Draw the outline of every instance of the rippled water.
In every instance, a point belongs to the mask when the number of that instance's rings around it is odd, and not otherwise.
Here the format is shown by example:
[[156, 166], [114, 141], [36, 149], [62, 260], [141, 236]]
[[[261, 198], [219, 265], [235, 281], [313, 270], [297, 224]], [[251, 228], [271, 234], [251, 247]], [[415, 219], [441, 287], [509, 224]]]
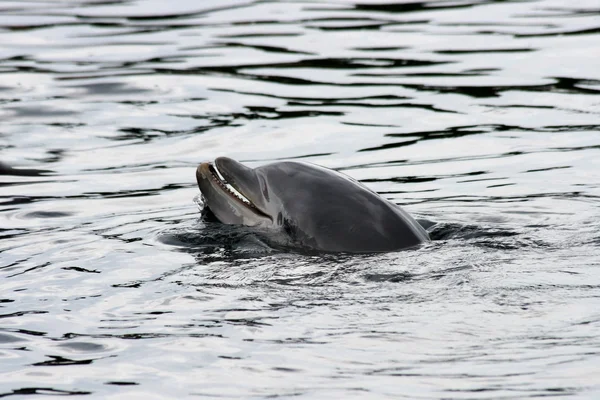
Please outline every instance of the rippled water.
[[[420, 2], [348, 1], [51, 1], [0, 1], [0, 162], [26, 171], [1, 168], [0, 188], [0, 395], [70, 395], [103, 398], [296, 398], [515, 399], [548, 397], [596, 399], [600, 394], [600, 82], [600, 9], [598, 1], [509, 1], [469, 0]], [[416, 251], [362, 256], [311, 256], [279, 252], [258, 253], [244, 230], [227, 229], [199, 220], [194, 172], [198, 162], [224, 154], [254, 165], [294, 157], [334, 168], [355, 177], [418, 217], [438, 222], [431, 230], [434, 242]]]

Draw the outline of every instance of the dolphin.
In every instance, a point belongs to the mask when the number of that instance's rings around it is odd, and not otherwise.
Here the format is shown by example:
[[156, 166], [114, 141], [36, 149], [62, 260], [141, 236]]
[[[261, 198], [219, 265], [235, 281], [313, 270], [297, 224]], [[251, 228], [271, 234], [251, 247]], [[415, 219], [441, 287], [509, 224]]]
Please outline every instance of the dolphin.
[[370, 253], [396, 251], [415, 247], [430, 240], [427, 231], [405, 211], [347, 175], [317, 165], [293, 161], [276, 162], [255, 168], [248, 167], [230, 158], [218, 157], [212, 162], [201, 163], [196, 170], [196, 179], [206, 206], [219, 221], [225, 224], [234, 224], [256, 227], [271, 233], [286, 245], [290, 245], [311, 251], [327, 252]]

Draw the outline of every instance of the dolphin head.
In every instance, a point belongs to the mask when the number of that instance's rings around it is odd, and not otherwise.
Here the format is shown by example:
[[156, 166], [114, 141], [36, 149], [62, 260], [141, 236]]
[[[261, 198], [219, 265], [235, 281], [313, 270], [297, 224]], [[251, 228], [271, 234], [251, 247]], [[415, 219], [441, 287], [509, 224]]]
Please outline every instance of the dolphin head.
[[262, 227], [280, 232], [287, 243], [291, 242], [305, 248], [328, 251], [367, 252], [388, 251], [411, 247], [429, 240], [427, 233], [410, 215], [352, 178], [338, 172], [315, 165], [290, 161], [269, 164], [253, 169], [227, 157], [219, 157], [212, 163], [203, 163], [197, 168], [196, 177], [207, 206], [222, 223]]
[[227, 224], [237, 224], [251, 226], [283, 228], [289, 235], [292, 225], [304, 225], [301, 221], [315, 220], [317, 215], [327, 211], [328, 207], [322, 204], [333, 191], [339, 203], [345, 192], [335, 193], [339, 188], [339, 183], [330, 178], [343, 176], [346, 181], [351, 179], [343, 175], [334, 175], [333, 171], [314, 165], [296, 162], [279, 162], [252, 169], [228, 157], [217, 157], [213, 163], [203, 163], [197, 168], [196, 177], [207, 206], [220, 221]]

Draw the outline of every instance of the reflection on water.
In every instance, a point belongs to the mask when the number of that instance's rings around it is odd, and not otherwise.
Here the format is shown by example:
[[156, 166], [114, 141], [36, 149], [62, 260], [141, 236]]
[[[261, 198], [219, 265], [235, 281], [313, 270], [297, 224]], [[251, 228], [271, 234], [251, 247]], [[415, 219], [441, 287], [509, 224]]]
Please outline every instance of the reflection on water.
[[[512, 399], [551, 397], [595, 398], [600, 392], [599, 233], [600, 59], [595, 55], [600, 32], [598, 1], [431, 1], [427, 2], [317, 1], [70, 1], [0, 1], [0, 322], [0, 396], [38, 395], [165, 398], [195, 396], [234, 398], [274, 397]], [[224, 154], [255, 166], [277, 159], [300, 159], [344, 171], [422, 219], [432, 221], [432, 243], [416, 251], [376, 255], [301, 255], [272, 250], [248, 231], [199, 220], [194, 172], [198, 162]]]

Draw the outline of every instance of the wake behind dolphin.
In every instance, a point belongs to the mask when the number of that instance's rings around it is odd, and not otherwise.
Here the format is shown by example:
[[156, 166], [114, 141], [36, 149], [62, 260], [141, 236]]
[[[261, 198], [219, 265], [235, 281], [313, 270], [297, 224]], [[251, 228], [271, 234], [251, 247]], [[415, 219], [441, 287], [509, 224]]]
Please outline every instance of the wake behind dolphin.
[[396, 251], [410, 248], [429, 241], [428, 233], [405, 211], [355, 180], [341, 173], [316, 165], [293, 161], [276, 162], [253, 169], [227, 157], [219, 157], [212, 163], [201, 163], [197, 169], [196, 178], [207, 207], [221, 223], [243, 225], [263, 228], [277, 237], [285, 244], [316, 251], [362, 253]]

